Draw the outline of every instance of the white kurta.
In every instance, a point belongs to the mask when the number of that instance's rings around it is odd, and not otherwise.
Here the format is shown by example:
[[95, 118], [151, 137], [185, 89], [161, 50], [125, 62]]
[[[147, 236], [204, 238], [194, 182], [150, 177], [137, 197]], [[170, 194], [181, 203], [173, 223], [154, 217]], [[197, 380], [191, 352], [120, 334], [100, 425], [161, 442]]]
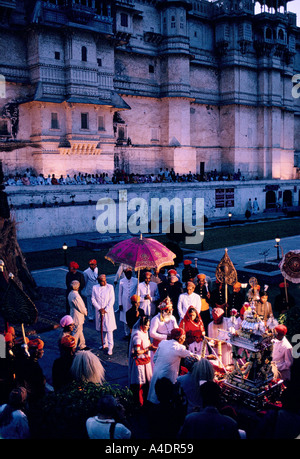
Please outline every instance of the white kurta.
[[100, 309], [105, 309], [106, 313], [103, 317], [103, 331], [108, 332], [114, 331], [117, 328], [116, 323], [114, 309], [115, 298], [114, 289], [111, 284], [106, 284], [106, 286], [102, 286], [98, 285], [94, 286], [92, 292], [92, 303], [95, 309], [95, 322], [96, 330], [101, 331]]
[[166, 340], [168, 336], [174, 328], [178, 328], [178, 325], [175, 317], [172, 314], [170, 317], [163, 321], [159, 320], [161, 319], [161, 315], [159, 312], [158, 314], [154, 316], [151, 320], [150, 325], [150, 333], [149, 331], [150, 336], [153, 340], [153, 344], [158, 347], [159, 342], [163, 340]]
[[176, 382], [179, 372], [181, 359], [192, 355], [192, 353], [186, 349], [184, 345], [180, 344], [175, 340], [164, 340], [160, 342], [160, 343], [156, 352], [154, 356], [154, 364], [153, 375], [151, 381], [148, 395], [148, 399], [150, 402], [158, 404], [159, 402], [156, 395], [155, 388], [155, 384], [158, 379], [165, 377], [171, 380], [172, 384]]
[[94, 318], [94, 313], [95, 313], [91, 299], [92, 291], [93, 287], [98, 284], [97, 278], [98, 276], [98, 268], [96, 267], [93, 271], [91, 268], [87, 268], [83, 273], [85, 281], [85, 287], [83, 292], [86, 296], [88, 314], [88, 318], [91, 320], [95, 319]]
[[[157, 284], [153, 282], [149, 282], [148, 286], [145, 282], [143, 282], [139, 284], [138, 290], [138, 294], [140, 297], [140, 308], [144, 310], [145, 314], [146, 315], [150, 316], [154, 316], [154, 315], [156, 311], [156, 302], [158, 301], [159, 297], [159, 293], [158, 289]], [[151, 299], [150, 300], [146, 300], [144, 299], [145, 295], [149, 295]]]
[[85, 287], [84, 292], [86, 296], [91, 296], [93, 287], [98, 284], [97, 278], [98, 276], [98, 268], [96, 267], [93, 271], [91, 268], [87, 268], [83, 273], [85, 281]]
[[197, 310], [200, 315], [201, 309], [201, 296], [193, 292], [189, 295], [188, 293], [184, 293], [179, 296], [177, 307], [179, 315], [181, 320], [183, 319], [189, 307], [192, 306]]
[[292, 349], [291, 345], [285, 336], [282, 340], [274, 339], [273, 343], [273, 347], [272, 358], [276, 365], [281, 375], [282, 379], [286, 380], [290, 380], [290, 370], [293, 363]]
[[138, 284], [137, 278], [132, 277], [132, 278], [128, 280], [125, 276], [124, 278], [120, 280], [119, 289], [119, 305], [123, 305], [123, 309], [124, 310], [120, 311], [120, 321], [126, 323], [126, 314], [127, 310], [131, 308], [131, 297], [135, 294], [137, 293], [137, 282]]
[[78, 291], [73, 290], [69, 293], [68, 297], [68, 301], [70, 306], [70, 314], [73, 319], [75, 325], [81, 325], [83, 324], [85, 320], [85, 316], [87, 315], [87, 310], [84, 302], [81, 296]]

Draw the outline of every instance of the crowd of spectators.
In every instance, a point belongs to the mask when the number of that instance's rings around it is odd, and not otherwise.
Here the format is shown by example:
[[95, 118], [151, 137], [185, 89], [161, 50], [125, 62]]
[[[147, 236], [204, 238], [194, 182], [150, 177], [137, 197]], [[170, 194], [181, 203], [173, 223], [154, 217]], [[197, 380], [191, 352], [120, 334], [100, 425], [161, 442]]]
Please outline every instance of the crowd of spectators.
[[157, 174], [143, 174], [127, 173], [122, 170], [116, 170], [110, 177], [108, 173], [98, 173], [92, 174], [79, 172], [71, 176], [70, 174], [57, 176], [54, 174], [49, 174], [46, 176], [42, 174], [37, 175], [28, 168], [25, 173], [8, 174], [4, 179], [5, 186], [31, 186], [44, 185], [48, 186], [67, 185], [91, 185], [114, 184], [128, 184], [151, 183], [159, 183], [163, 182], [168, 183], [200, 182], [221, 181], [244, 180], [239, 169], [235, 174], [225, 174], [221, 173], [216, 170], [201, 174], [194, 174], [190, 171], [186, 174], [175, 173], [173, 169], [161, 168]]

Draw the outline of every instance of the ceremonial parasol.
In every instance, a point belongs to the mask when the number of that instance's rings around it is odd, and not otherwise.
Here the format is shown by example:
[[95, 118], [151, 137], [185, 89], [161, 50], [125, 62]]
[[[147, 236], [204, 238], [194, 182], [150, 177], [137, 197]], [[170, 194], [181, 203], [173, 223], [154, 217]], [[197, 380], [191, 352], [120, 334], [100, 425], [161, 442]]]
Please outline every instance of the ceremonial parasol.
[[279, 267], [282, 273], [283, 277], [291, 282], [296, 284], [300, 283], [300, 250], [293, 250], [295, 251], [290, 251], [284, 255], [279, 265]]
[[285, 292], [286, 302], [288, 303], [287, 283], [287, 279], [293, 283], [300, 283], [300, 250], [290, 251], [285, 255], [281, 246], [282, 257], [280, 264], [279, 262], [279, 267], [282, 273], [284, 280]]
[[141, 269], [150, 268], [160, 269], [165, 266], [169, 266], [174, 264], [175, 254], [161, 243], [151, 238], [143, 238], [141, 233], [140, 237], [133, 237], [132, 239], [121, 241], [111, 248], [105, 257], [107, 259], [113, 263], [123, 263], [130, 266], [136, 271], [138, 271], [138, 281], [139, 279], [139, 273]]
[[224, 283], [225, 285], [225, 303], [227, 306], [228, 294], [227, 285], [234, 285], [237, 281], [237, 273], [235, 268], [228, 254], [228, 250], [226, 247], [224, 256], [221, 259], [217, 267], [216, 272], [216, 278], [220, 283]]

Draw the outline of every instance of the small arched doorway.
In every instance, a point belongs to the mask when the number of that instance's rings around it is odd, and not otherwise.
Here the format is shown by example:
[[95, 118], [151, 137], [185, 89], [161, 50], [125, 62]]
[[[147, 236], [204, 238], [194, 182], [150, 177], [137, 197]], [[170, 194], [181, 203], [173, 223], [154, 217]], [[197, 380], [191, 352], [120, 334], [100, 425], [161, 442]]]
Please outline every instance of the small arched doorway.
[[266, 209], [272, 209], [276, 208], [276, 195], [275, 191], [271, 190], [269, 190], [266, 192], [265, 205]]

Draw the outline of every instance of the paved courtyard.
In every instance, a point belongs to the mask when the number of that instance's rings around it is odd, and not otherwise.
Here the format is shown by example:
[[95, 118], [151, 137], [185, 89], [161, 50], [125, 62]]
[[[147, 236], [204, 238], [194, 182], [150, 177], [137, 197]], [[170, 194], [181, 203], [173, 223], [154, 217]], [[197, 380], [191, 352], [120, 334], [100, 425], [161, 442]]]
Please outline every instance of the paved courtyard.
[[[87, 344], [100, 358], [106, 371], [106, 380], [109, 382], [119, 384], [123, 386], [127, 384], [127, 352], [128, 344], [124, 337], [123, 328], [123, 324], [119, 322], [118, 303], [118, 284], [115, 290], [116, 300], [115, 307], [118, 329], [114, 332], [115, 342], [114, 354], [111, 357], [107, 356], [103, 351], [99, 350], [100, 340], [100, 334], [95, 329], [94, 322], [85, 321], [84, 330]], [[228, 253], [237, 270], [244, 269], [248, 265], [262, 260], [261, 252], [269, 248], [274, 251], [273, 260], [276, 255], [276, 250], [274, 247], [274, 240], [255, 243], [240, 246], [230, 247]], [[45, 343], [45, 352], [43, 357], [40, 362], [45, 374], [49, 387], [51, 387], [52, 379], [51, 373], [53, 361], [59, 355], [57, 343], [60, 329], [45, 332], [40, 335]], [[47, 287], [65, 288], [65, 278], [67, 271], [67, 267], [61, 266], [61, 267], [31, 272], [38, 286]], [[224, 254], [224, 249], [217, 249], [217, 250], [194, 252], [190, 258], [197, 258], [198, 268], [200, 272], [205, 272], [213, 281], [215, 278], [215, 272], [217, 264]], [[300, 248], [300, 236], [285, 238], [281, 240], [281, 245], [283, 249], [284, 253]], [[113, 284], [114, 274], [107, 278], [109, 283]], [[55, 245], [53, 241], [45, 241], [45, 244], [53, 246]], [[178, 272], [181, 273], [183, 265], [178, 268]], [[67, 244], [72, 243], [71, 240], [66, 240]], [[22, 240], [20, 244], [22, 248]]]

